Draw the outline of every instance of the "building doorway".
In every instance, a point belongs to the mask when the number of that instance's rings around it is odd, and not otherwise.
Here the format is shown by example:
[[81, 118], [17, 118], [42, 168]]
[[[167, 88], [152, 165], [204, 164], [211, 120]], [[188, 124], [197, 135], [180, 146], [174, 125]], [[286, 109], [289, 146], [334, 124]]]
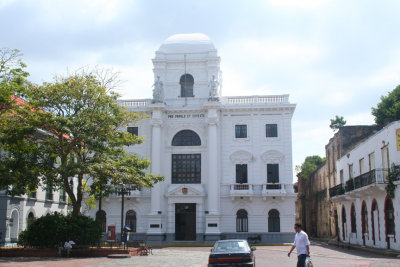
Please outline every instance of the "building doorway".
[[175, 203], [175, 240], [190, 241], [196, 240], [196, 203]]

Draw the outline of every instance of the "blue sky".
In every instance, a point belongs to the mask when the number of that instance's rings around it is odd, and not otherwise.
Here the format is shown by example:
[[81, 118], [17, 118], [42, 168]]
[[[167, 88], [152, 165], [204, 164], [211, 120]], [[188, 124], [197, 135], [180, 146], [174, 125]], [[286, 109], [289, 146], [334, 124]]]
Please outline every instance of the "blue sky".
[[202, 32], [208, 35], [214, 43], [221, 58], [221, 68], [223, 72], [223, 95], [245, 95], [290, 94], [290, 101], [297, 104], [293, 122], [293, 153], [294, 165], [301, 164], [307, 155], [324, 155], [324, 147], [333, 133], [329, 127], [330, 119], [337, 115], [344, 116], [348, 125], [363, 124], [372, 124], [371, 107], [377, 105], [381, 96], [395, 88], [400, 82], [400, 0], [350, 0], [295, 0], [203, 1], [97, 0], [47, 0], [0, 0], [0, 46], [20, 49], [24, 54], [23, 59], [27, 64], [32, 80], [38, 83], [51, 80], [54, 75], [85, 66], [99, 65], [121, 72], [121, 77], [125, 82], [120, 91], [124, 98], [151, 98], [153, 79], [151, 60], [155, 52], [166, 38], [173, 34]]

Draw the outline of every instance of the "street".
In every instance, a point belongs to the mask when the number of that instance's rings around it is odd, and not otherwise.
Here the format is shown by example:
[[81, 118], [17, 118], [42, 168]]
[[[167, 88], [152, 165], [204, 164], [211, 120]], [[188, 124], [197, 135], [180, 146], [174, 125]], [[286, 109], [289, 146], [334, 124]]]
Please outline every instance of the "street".
[[[206, 267], [210, 248], [206, 247], [172, 247], [168, 248], [153, 249], [153, 255], [145, 256], [137, 256], [125, 259], [91, 258], [49, 258], [45, 259], [29, 258], [0, 258], [0, 267], [7, 266], [13, 267], [22, 266], [44, 267], [51, 266], [64, 267], [68, 266], [85, 267], [89, 266], [94, 267], [102, 267], [115, 266], [122, 267], [126, 266], [165, 267], [181, 266], [184, 267]], [[346, 266], [379, 267], [400, 266], [400, 259], [388, 257], [356, 250], [350, 250], [322, 244], [312, 244], [311, 248], [311, 255], [314, 266]], [[286, 256], [291, 246], [258, 246], [256, 252], [256, 266], [277, 266], [281, 267], [292, 266], [296, 266], [297, 258], [296, 254], [292, 254], [290, 258]]]

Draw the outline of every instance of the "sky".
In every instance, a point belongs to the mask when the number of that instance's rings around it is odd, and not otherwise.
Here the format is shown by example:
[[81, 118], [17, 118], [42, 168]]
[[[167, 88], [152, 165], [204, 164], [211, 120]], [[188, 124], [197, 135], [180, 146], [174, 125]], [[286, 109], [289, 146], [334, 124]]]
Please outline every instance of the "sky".
[[99, 66], [117, 71], [124, 82], [118, 91], [124, 99], [152, 98], [153, 77], [151, 60], [164, 40], [176, 33], [204, 33], [210, 37], [218, 51], [221, 61], [224, 96], [290, 94], [290, 102], [298, 104], [292, 120], [293, 160], [294, 166], [301, 164], [306, 156], [314, 155], [325, 156], [325, 146], [334, 133], [329, 127], [330, 121], [336, 115], [343, 116], [349, 125], [367, 125], [375, 123], [370, 109], [377, 106], [381, 97], [400, 84], [400, 0], [265, 0], [230, 1], [150, 0], [0, 0], [0, 47], [21, 49], [31, 80], [37, 83], [48, 82], [56, 75], [83, 67]]

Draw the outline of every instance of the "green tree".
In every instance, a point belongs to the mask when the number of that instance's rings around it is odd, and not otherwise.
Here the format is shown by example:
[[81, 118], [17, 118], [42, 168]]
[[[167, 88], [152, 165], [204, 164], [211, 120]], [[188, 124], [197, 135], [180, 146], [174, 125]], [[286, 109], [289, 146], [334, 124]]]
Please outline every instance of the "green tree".
[[321, 157], [317, 155], [313, 155], [315, 156], [307, 156], [301, 166], [296, 166], [296, 171], [298, 172], [298, 176], [302, 179], [308, 179], [313, 172], [324, 163], [326, 159]]
[[335, 131], [343, 127], [344, 125], [345, 127], [346, 121], [344, 119], [344, 117], [342, 116], [339, 117], [337, 114], [335, 117], [335, 119], [331, 119], [330, 128]]
[[[19, 194], [35, 190], [39, 184], [50, 189], [63, 189], [68, 195], [73, 208], [72, 215], [80, 214], [84, 191], [96, 196], [109, 194], [117, 184], [136, 184], [138, 188], [147, 187], [152, 187], [155, 183], [163, 180], [162, 176], [153, 175], [145, 171], [150, 165], [150, 161], [126, 152], [124, 147], [142, 143], [143, 139], [120, 129], [141, 119], [144, 115], [128, 112], [116, 103], [118, 95], [109, 89], [112, 85], [108, 86], [102, 83], [105, 79], [97, 76], [95, 72], [86, 71], [62, 77], [56, 77], [53, 83], [45, 83], [41, 86], [31, 86], [25, 96], [27, 103], [24, 107], [14, 110], [13, 116], [7, 116], [7, 120], [13, 120], [13, 123], [7, 123], [2, 132], [0, 143], [9, 156], [1, 158], [3, 168], [0, 168], [1, 181], [0, 186], [10, 186], [10, 194]], [[74, 179], [77, 190], [73, 190], [74, 184]], [[85, 188], [86, 181], [89, 188]]]
[[375, 122], [378, 126], [383, 127], [387, 124], [393, 121], [400, 120], [400, 84], [393, 91], [389, 92], [387, 96], [381, 96], [381, 101], [376, 108], [372, 107], [372, 114], [375, 118]]

